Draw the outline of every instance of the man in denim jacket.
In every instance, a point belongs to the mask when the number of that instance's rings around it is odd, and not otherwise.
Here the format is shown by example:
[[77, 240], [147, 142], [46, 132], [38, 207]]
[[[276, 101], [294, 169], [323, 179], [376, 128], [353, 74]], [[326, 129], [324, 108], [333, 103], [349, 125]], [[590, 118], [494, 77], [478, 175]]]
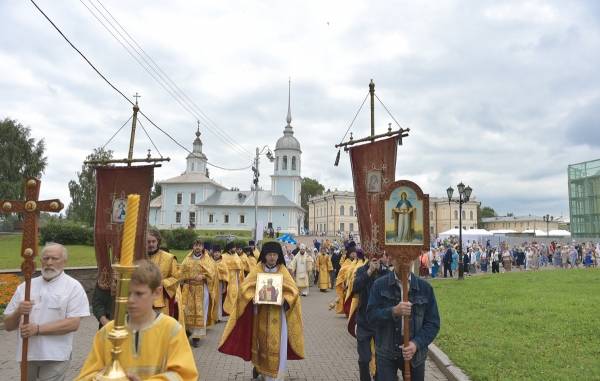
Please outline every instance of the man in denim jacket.
[[[409, 278], [408, 301], [402, 301], [401, 276], [401, 262], [393, 258], [394, 271], [376, 281], [372, 287], [367, 308], [367, 315], [370, 324], [376, 327], [375, 345], [377, 356], [376, 360], [378, 377], [380, 381], [397, 380], [397, 370], [400, 369], [404, 374], [404, 361], [409, 360], [411, 364], [410, 371], [412, 381], [424, 380], [425, 370], [425, 363], [428, 352], [428, 346], [436, 337], [440, 328], [440, 318], [434, 292], [430, 284], [411, 272]], [[409, 317], [410, 343], [406, 348], [403, 344], [403, 321], [405, 317]]]
[[[377, 279], [384, 277], [390, 273], [389, 269], [378, 257], [371, 257], [368, 262], [357, 270], [353, 286], [353, 294], [359, 294], [359, 300], [356, 315], [356, 332], [358, 358], [360, 381], [371, 381], [371, 376], [369, 366], [372, 357], [371, 348], [371, 340], [375, 338], [376, 332], [375, 326], [370, 325], [367, 316], [367, 307], [369, 300], [372, 286]], [[377, 381], [380, 379], [376, 374], [374, 378]]]

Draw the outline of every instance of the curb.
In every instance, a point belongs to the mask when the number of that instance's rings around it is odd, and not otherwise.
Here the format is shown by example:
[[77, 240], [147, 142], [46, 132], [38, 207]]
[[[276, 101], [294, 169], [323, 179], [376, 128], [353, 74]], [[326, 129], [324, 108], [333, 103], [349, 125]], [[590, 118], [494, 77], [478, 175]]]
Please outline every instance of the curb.
[[471, 381], [466, 374], [462, 372], [462, 370], [453, 364], [449, 357], [439, 348], [434, 344], [430, 344], [428, 348], [429, 352], [428, 354], [430, 358], [434, 361], [442, 373], [447, 377], [449, 381]]

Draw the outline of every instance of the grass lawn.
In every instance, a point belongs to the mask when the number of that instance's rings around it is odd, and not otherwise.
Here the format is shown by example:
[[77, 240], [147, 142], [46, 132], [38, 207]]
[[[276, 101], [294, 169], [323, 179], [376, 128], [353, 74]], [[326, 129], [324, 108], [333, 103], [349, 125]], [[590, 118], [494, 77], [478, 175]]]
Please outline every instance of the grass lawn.
[[[22, 235], [8, 235], [6, 236], [0, 236], [0, 269], [19, 269], [23, 260], [20, 255]], [[96, 266], [97, 264], [93, 246], [77, 245], [67, 245], [68, 255], [67, 267], [73, 267]], [[180, 264], [188, 253], [189, 255], [190, 250], [171, 250], [170, 253], [175, 254]], [[38, 267], [40, 266], [39, 257], [44, 246], [38, 246], [38, 256], [36, 259]]]
[[600, 310], [600, 269], [581, 269], [512, 273], [471, 277], [461, 282], [455, 280], [431, 281], [435, 290], [441, 317], [441, 331], [434, 342], [472, 379], [480, 381], [491, 380], [600, 380], [600, 326], [597, 321]]

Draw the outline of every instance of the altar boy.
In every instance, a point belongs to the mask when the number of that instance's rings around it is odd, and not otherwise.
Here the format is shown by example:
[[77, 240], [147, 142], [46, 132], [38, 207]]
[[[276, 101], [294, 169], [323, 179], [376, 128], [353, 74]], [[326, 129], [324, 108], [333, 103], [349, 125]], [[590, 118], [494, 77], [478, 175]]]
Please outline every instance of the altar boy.
[[[119, 357], [119, 361], [127, 373], [127, 377], [132, 381], [137, 381], [151, 379], [160, 375], [164, 379], [170, 379], [186, 381], [197, 381], [198, 373], [193, 355], [183, 328], [176, 320], [153, 309], [153, 302], [162, 295], [162, 274], [160, 268], [150, 260], [142, 260], [135, 263], [138, 267], [132, 274], [130, 284], [125, 327], [129, 335], [121, 345], [122, 351]], [[110, 362], [113, 345], [107, 337], [114, 325], [114, 320], [105, 325], [95, 336], [93, 346], [81, 371], [76, 380], [90, 380]]]

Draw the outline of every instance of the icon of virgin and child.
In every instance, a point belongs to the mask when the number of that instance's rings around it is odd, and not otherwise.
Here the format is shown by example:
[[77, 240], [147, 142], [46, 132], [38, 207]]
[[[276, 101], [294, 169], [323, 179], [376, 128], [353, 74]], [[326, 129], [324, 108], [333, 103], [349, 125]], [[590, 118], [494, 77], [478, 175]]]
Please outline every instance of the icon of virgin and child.
[[413, 235], [415, 227], [415, 221], [417, 218], [417, 210], [408, 199], [408, 192], [404, 191], [400, 191], [400, 199], [396, 205], [396, 207], [392, 209], [391, 213], [394, 220], [394, 229], [397, 234], [397, 236], [394, 241], [398, 243], [411, 243], [413, 240]]

